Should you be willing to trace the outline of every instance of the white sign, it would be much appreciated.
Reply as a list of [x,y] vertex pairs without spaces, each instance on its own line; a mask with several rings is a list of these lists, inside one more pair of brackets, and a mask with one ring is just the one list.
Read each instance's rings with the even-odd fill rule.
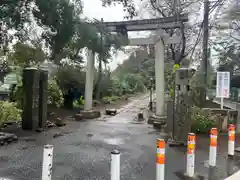
[[229,98],[230,94],[230,72],[217,72],[217,76],[216,93],[216,97],[221,98]]

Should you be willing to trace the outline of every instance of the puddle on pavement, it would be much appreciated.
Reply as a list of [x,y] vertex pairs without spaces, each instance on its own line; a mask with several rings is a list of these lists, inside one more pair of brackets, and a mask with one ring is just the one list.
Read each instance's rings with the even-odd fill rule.
[[108,144],[115,145],[119,145],[124,143],[123,139],[117,138],[111,138],[107,139],[104,139],[104,143],[105,142]]
[[175,174],[179,179],[184,180],[188,180],[192,179],[197,180],[204,180],[204,177],[200,175],[196,174],[194,178],[190,178],[186,176],[185,172],[179,171],[180,172],[175,172]]
[[225,165],[222,164],[221,166],[219,165],[218,165],[215,167],[209,167],[208,162],[208,160],[204,161],[203,163],[206,168],[208,168],[208,173],[206,179],[209,180],[218,180],[223,179],[230,176],[239,170],[239,157],[235,157],[234,159],[226,159]]

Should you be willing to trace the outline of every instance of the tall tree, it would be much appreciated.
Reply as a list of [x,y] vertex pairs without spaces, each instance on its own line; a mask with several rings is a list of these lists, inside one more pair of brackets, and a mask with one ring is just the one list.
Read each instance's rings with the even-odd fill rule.
[[22,67],[28,67],[34,65],[39,64],[44,61],[46,57],[44,53],[41,48],[42,47],[36,47],[29,45],[20,43],[16,43],[13,47],[13,52],[9,54],[9,61],[12,61],[13,65],[21,66]]
[[102,63],[107,64],[111,58],[113,53],[120,49],[122,44],[121,37],[117,36],[119,35],[111,34],[107,29],[103,28],[101,28],[99,29],[100,33],[99,32],[100,36],[98,42],[95,47],[95,52],[99,53],[98,54],[98,60],[99,64],[98,69],[98,77],[96,82],[95,89],[94,87],[96,94],[96,99],[100,99],[101,97],[101,88],[102,74],[103,76],[102,69]]
[[217,52],[219,64],[219,70],[224,71],[230,71],[234,75],[235,71],[239,71],[240,65],[240,59],[239,61],[240,55],[240,23],[240,6],[238,2],[239,1],[233,0],[228,6],[222,16],[218,23],[214,46],[215,51]]
[[[136,6],[135,8],[134,0],[101,0],[103,4],[103,6],[108,6],[118,4],[122,4],[124,9],[124,11],[128,12],[128,14],[130,17],[131,18],[137,15]],[[143,0],[139,0],[141,1]]]
[[0,10],[1,8],[0,15],[0,47],[4,52],[5,56],[8,49],[8,45],[10,41],[11,42],[13,38],[9,36],[8,31],[9,29],[13,29],[19,30],[23,28],[24,22],[28,21],[29,19],[30,4],[31,0],[17,0],[13,1],[5,0],[1,0],[0,5]]
[[72,3],[68,0],[61,0],[63,1],[55,0],[51,0],[47,1],[43,0],[36,0],[36,3],[37,9],[34,9],[33,13],[36,18],[37,18],[38,22],[40,25],[44,25],[50,28],[50,30],[45,32],[43,35],[47,42],[50,46],[52,51],[51,58],[54,62],[54,63],[59,64],[62,58],[62,54],[64,46],[70,41],[74,33],[75,28],[76,18],[74,11],[74,4]]
[[[168,52],[168,59],[172,60],[176,64],[180,64],[183,60],[185,58],[189,55],[191,55],[191,53],[196,47],[196,41],[198,41],[197,34],[197,28],[200,24],[200,23],[196,18],[196,24],[192,24],[190,27],[188,24],[181,23],[180,29],[168,29],[164,31],[170,36],[170,37],[176,34],[181,35],[182,38],[180,43],[178,44],[173,44],[169,45]],[[177,19],[181,14],[192,12],[191,11],[192,9],[195,10],[201,6],[201,1],[183,0],[168,0],[158,1],[150,0],[151,4],[152,7],[155,12],[155,16],[159,17],[163,17],[176,16]]]

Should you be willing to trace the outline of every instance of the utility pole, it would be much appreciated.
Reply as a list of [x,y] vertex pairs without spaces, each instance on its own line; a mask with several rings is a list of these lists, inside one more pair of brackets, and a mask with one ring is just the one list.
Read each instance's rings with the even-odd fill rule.
[[[203,28],[203,50],[202,54],[201,69],[203,73],[203,86],[206,87],[207,83],[207,78],[208,60],[208,47],[209,29],[209,0],[204,0],[204,11]],[[202,95],[203,101],[206,99],[206,92],[205,89]]]

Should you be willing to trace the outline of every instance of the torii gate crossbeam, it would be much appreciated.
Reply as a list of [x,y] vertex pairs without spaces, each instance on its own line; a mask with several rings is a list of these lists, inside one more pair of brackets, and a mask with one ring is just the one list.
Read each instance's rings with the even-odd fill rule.
[[181,27],[181,23],[183,22],[187,22],[188,20],[188,16],[187,14],[183,14],[178,17],[175,16],[163,18],[148,19],[138,20],[123,21],[113,22],[97,22],[92,24],[95,25],[100,25],[107,28],[108,30],[112,32],[116,32],[118,31],[118,27],[125,27],[127,31],[150,31],[158,29],[166,29],[177,28]]

